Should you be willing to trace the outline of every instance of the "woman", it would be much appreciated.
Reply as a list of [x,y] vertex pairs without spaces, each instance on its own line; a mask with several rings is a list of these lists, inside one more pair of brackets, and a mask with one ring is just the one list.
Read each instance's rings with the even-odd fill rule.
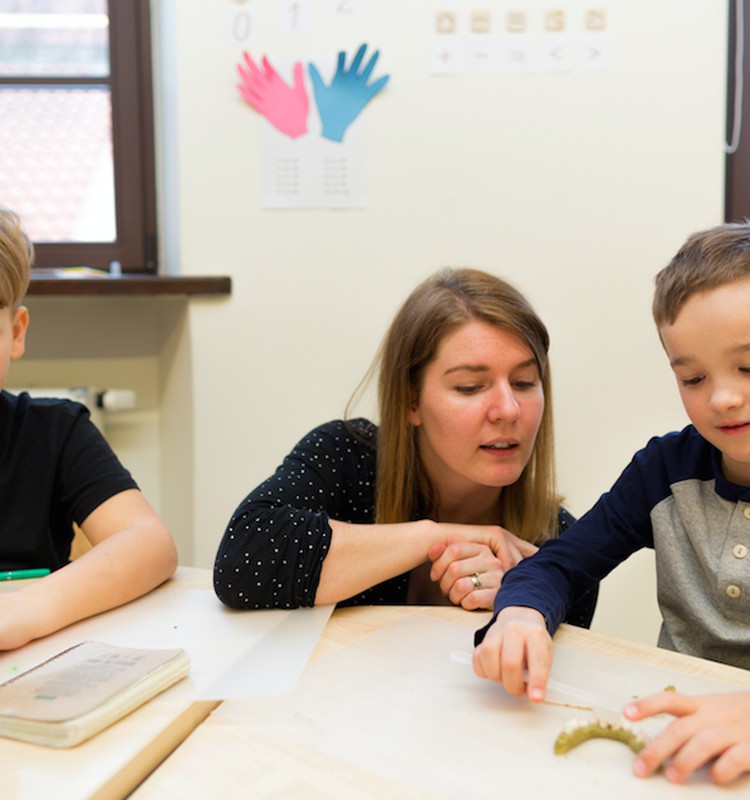
[[[379,427],[362,418],[322,424],[302,440],[273,475],[245,498],[231,519],[215,560],[215,590],[223,603],[236,608],[290,608],[320,604],[456,604],[468,609],[490,609],[504,572],[572,522],[555,492],[547,330],[523,296],[503,280],[475,269],[445,269],[428,278],[412,292],[390,326],[372,371],[379,367]],[[595,591],[567,619],[588,626],[594,611]]]

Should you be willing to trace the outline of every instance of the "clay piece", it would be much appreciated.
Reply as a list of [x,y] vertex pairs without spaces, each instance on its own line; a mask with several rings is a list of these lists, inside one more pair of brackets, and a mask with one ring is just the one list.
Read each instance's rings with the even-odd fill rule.
[[627,745],[634,753],[638,753],[648,742],[648,737],[626,722],[618,724],[598,719],[590,719],[588,720],[572,720],[566,723],[555,742],[554,752],[557,756],[566,753],[585,741],[595,738],[605,738],[619,741]]

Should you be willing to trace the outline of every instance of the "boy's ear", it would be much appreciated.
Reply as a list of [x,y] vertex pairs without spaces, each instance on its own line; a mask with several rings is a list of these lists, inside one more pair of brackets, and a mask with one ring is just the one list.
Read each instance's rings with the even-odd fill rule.
[[29,316],[28,309],[24,306],[19,306],[15,312],[12,323],[12,337],[11,360],[19,359],[25,353],[25,337],[29,322]]

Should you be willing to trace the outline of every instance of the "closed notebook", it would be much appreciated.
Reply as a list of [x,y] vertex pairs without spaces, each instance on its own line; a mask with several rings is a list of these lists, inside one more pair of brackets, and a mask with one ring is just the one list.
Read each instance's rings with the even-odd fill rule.
[[191,667],[186,651],[179,649],[162,650],[123,647],[92,641],[86,641],[72,647],[0,685],[0,735],[55,747],[70,747],[87,739],[127,714],[186,675]]

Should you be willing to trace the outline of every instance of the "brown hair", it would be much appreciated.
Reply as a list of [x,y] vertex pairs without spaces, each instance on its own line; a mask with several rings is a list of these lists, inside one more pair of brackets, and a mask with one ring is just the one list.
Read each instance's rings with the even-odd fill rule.
[[655,279],[656,287],[652,307],[653,316],[658,328],[667,324],[673,324],[686,302],[694,295],[743,278],[750,277],[750,222],[727,223],[691,235],[666,267],[659,272]]
[[408,422],[408,414],[420,392],[425,368],[434,359],[442,338],[472,320],[479,320],[517,334],[533,352],[540,373],[545,399],[545,406],[536,442],[530,461],[516,483],[502,489],[498,521],[515,534],[528,541],[537,542],[556,534],[560,500],[555,489],[551,384],[548,360],[549,337],[546,328],[523,295],[504,280],[476,269],[443,269],[420,284],[405,301],[387,332],[370,373],[379,370],[378,394],[380,419],[377,440],[377,488],[375,520],[378,524],[412,520],[418,514],[429,516],[437,506],[435,491],[421,466],[414,427]]
[[27,291],[30,278],[30,272],[33,259],[33,246],[29,238],[23,229],[19,217],[12,211],[0,206],[0,308],[8,307],[13,308],[20,303]]

